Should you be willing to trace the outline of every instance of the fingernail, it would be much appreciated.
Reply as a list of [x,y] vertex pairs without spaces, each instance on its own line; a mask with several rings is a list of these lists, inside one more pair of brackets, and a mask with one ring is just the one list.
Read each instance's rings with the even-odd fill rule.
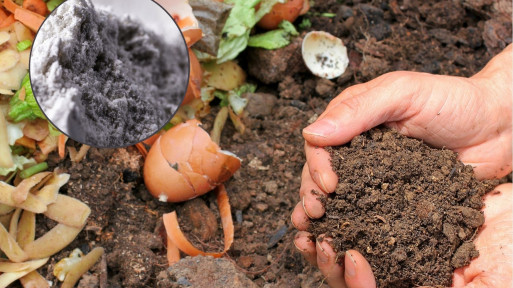
[[326,119],[322,119],[315,122],[303,129],[303,133],[311,135],[323,137],[327,137],[337,129],[337,127],[335,123]]
[[293,214],[291,214],[290,219],[291,223],[295,229],[299,230],[295,224],[292,218]]
[[[298,251],[303,252],[304,250],[299,248],[297,245],[295,240],[297,240],[295,239],[293,242],[293,243],[295,247]],[[295,237],[297,238],[297,236]]]
[[328,192],[325,185],[323,178],[317,171],[315,171],[313,177],[316,181],[316,183],[318,183],[320,187],[324,192],[328,193]]
[[349,251],[346,251],[344,255],[350,259],[349,264],[346,260],[345,263],[345,272],[348,276],[353,277],[356,275],[356,263]]
[[329,261],[329,257],[325,251],[320,244],[320,242],[318,239],[316,242],[317,247],[321,250],[321,253],[318,253],[318,260],[323,263],[327,263]]
[[302,199],[302,205],[306,215],[311,219],[312,218],[308,213],[305,207],[304,197],[305,198],[304,196]]

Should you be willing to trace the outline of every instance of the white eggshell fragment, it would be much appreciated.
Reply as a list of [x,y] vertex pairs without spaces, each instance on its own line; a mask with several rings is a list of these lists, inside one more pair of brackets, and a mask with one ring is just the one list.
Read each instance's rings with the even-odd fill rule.
[[320,31],[313,31],[306,34],[302,43],[302,56],[306,65],[313,74],[321,78],[332,79],[338,77],[344,73],[349,63],[349,59],[347,53],[347,49],[340,39],[326,32]]

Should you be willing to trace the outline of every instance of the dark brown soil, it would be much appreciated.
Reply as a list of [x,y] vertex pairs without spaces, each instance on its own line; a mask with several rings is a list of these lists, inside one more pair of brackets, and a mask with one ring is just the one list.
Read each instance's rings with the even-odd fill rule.
[[453,270],[466,265],[479,254],[472,242],[478,228],[485,221],[482,212],[482,196],[494,188],[499,181],[480,182],[473,177],[473,168],[458,161],[456,153],[449,150],[431,148],[419,140],[408,138],[388,128],[376,128],[354,138],[349,144],[329,149],[333,167],[339,177],[339,183],[335,192],[323,200],[326,208],[326,216],[313,222],[311,232],[317,236],[323,234],[333,238],[332,246],[341,257],[342,264],[345,250],[355,249],[362,253],[372,266],[379,287],[451,286]]
[[[421,71],[462,76],[470,76],[479,70],[511,40],[511,0],[424,1],[418,0],[350,1],[318,0],[307,15],[300,17],[295,24],[307,19],[311,22],[311,27],[299,29],[301,34],[311,30],[324,30],[340,37],[348,48],[350,67],[343,76],[332,80],[319,79],[300,66],[300,49],[291,47],[273,52],[249,49],[237,60],[248,73],[248,80],[258,85],[257,92],[266,94],[252,98],[243,120],[247,128],[246,133],[240,136],[229,122],[221,138],[221,147],[237,154],[243,160],[241,169],[226,183],[235,224],[235,241],[226,258],[259,287],[294,287],[323,288],[328,287],[318,269],[308,264],[295,249],[292,243],[296,230],[291,227],[290,215],[299,199],[300,175],[305,160],[301,130],[320,115],[330,100],[347,87],[395,70]],[[96,246],[106,247],[106,257],[87,276],[88,281],[78,287],[154,287],[164,279],[158,278],[167,268],[160,216],[185,205],[158,202],[146,191],[141,176],[141,156],[131,147],[127,149],[92,150],[82,163],[54,162],[51,167],[59,166],[73,176],[64,188],[65,192],[86,202],[93,211],[85,230],[65,250],[51,258],[50,264],[39,270],[56,288],[60,285],[52,275],[53,264],[78,247],[86,250]],[[178,211],[180,221],[189,237],[201,248],[214,251],[222,247],[222,234],[215,201],[210,194],[201,198],[216,217],[218,229],[210,240],[201,240],[208,238],[203,226],[194,227],[194,213],[187,215],[187,208]],[[211,129],[217,107],[213,107],[212,115],[202,120],[207,131]],[[333,13],[336,17],[325,17],[321,13]],[[263,61],[252,61],[255,53]],[[52,223],[43,222],[44,229],[50,227]],[[178,275],[177,271],[168,274]]]

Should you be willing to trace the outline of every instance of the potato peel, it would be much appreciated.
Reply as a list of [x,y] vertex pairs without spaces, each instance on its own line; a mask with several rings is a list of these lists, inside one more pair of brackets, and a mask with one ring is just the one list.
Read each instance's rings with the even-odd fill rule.
[[100,247],[95,247],[91,252],[84,256],[83,256],[81,260],[71,266],[69,271],[66,276],[62,285],[61,288],[70,288],[74,287],[82,275],[88,271],[100,258],[104,253],[104,249]]
[[[0,215],[0,249],[10,261],[0,261],[0,272],[4,272],[0,276],[0,287],[5,287],[19,278],[24,287],[49,287],[48,282],[35,270],[45,264],[50,256],[58,252],[74,240],[85,225],[91,209],[79,200],[58,193],[59,189],[70,179],[68,174],[57,175],[50,172],[41,172],[21,181],[18,186],[14,187],[4,182],[0,182],[0,212],[8,214]],[[35,241],[36,218],[34,213],[44,213],[49,218],[59,222],[56,226]],[[82,274],[84,262],[83,266],[77,266],[73,273],[77,273],[75,283]],[[9,226],[9,231],[4,228]]]
[[47,262],[49,258],[43,258],[45,259],[41,259],[25,262],[29,265],[27,269],[19,271],[20,272],[12,272],[4,273],[0,275],[0,287],[6,287],[13,282],[19,279],[33,271],[37,269],[43,265]]
[[77,228],[81,228],[86,221],[91,211],[87,205],[80,201],[76,199],[62,194],[58,194],[55,202],[47,206],[47,211],[43,214],[47,217],[62,224],[73,227]]
[[41,276],[37,271],[32,271],[26,275],[21,278],[20,279],[20,283],[21,282],[24,288],[49,288],[50,286],[46,279]]
[[62,224],[58,224],[44,235],[32,242],[26,245],[24,249],[27,255],[32,259],[37,259],[51,256],[55,254],[64,248],[72,242],[81,231],[82,227],[80,228],[72,227]]

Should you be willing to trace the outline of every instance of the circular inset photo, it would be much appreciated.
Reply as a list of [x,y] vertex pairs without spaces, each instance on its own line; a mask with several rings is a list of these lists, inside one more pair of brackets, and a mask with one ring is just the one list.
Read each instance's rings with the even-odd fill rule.
[[34,95],[42,111],[53,125],[74,140],[91,146],[105,148],[123,147],[135,144],[151,136],[168,123],[182,102],[187,88],[189,72],[189,62],[187,46],[178,27],[172,18],[161,6],[150,0],[127,1],[123,0],[67,0],[53,11],[43,23],[35,38],[30,59],[30,78]]

